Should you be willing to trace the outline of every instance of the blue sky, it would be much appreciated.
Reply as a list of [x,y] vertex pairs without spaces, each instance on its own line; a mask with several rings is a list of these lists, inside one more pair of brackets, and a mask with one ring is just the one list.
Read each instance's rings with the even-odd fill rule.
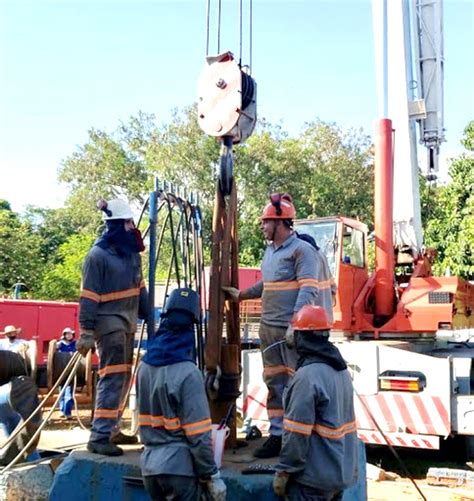
[[[87,132],[91,127],[110,130],[139,110],[154,113],[160,122],[169,119],[171,108],[187,106],[195,100],[197,78],[205,60],[205,0],[139,1],[0,0],[0,163],[2,175],[0,198],[9,199],[15,211],[30,203],[42,206],[60,206],[66,193],[56,180],[56,173],[61,161],[87,140]],[[253,0],[253,74],[258,84],[258,113],[295,134],[305,122],[317,118],[335,122],[344,127],[363,127],[370,135],[373,119],[377,118],[371,8],[371,0],[279,0]],[[474,115],[473,91],[474,87],[474,0],[445,0],[445,121],[447,141],[443,149],[444,157],[457,155],[463,128]],[[238,0],[224,1],[221,47],[238,52]],[[248,62],[248,45],[244,45],[243,63]],[[213,24],[211,38],[216,40],[216,30]],[[214,43],[210,52],[217,50]]]

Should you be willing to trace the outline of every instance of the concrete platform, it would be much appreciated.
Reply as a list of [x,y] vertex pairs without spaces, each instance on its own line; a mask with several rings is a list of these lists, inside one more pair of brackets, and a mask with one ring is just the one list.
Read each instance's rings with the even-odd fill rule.
[[[142,485],[139,464],[141,446],[125,446],[125,454],[120,457],[112,458],[88,453],[86,450],[75,450],[64,461],[55,473],[49,496],[49,501],[84,501],[89,500],[106,501],[110,500],[117,501],[150,501]],[[226,451],[221,475],[227,486],[227,499],[231,501],[247,501],[255,496],[261,501],[274,501],[278,499],[274,494],[272,488],[272,474],[261,474],[243,475],[241,471],[251,464],[274,464],[274,460],[258,460],[252,457],[252,450],[261,444],[262,440],[250,442],[248,447],[242,448],[235,451]],[[362,501],[366,499],[365,460],[365,447],[361,442],[360,451],[360,461],[361,465],[358,484],[344,493],[344,501]]]

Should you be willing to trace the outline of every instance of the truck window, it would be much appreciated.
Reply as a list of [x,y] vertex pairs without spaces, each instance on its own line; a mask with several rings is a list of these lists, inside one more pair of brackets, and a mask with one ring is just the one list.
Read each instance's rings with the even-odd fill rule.
[[343,247],[342,260],[345,264],[349,264],[358,267],[364,267],[365,263],[364,258],[365,254],[363,232],[344,224],[343,231]]
[[321,251],[326,256],[331,274],[335,277],[336,251],[336,244],[337,240],[336,233],[336,222],[316,222],[307,222],[298,224],[295,224],[295,230],[301,234],[305,233],[311,235],[315,240]]

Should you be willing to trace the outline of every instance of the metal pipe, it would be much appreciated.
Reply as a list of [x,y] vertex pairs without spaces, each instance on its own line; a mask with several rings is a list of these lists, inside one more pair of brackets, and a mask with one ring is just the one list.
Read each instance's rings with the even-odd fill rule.
[[[157,211],[157,191],[156,186],[154,191],[150,193],[149,202],[149,228],[150,226],[149,235],[149,277],[148,275],[149,287],[148,293],[149,299],[149,305],[147,327],[147,336],[148,340],[153,339],[155,332],[155,266],[156,244]],[[158,180],[155,178],[155,184],[158,185]]]
[[374,201],[375,223],[375,258],[376,262],[375,295],[375,323],[384,323],[394,312],[394,287],[393,283],[394,263],[393,228],[393,182],[392,123],[390,119],[383,118],[376,122],[375,131],[376,135],[375,146],[375,186]]

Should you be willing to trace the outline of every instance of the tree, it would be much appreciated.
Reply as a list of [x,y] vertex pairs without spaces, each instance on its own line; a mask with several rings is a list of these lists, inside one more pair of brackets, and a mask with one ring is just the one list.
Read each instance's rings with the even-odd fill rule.
[[[434,268],[434,273],[443,274],[449,269],[451,274],[470,279],[474,279],[474,259],[473,255],[474,239],[474,160],[473,154],[464,153],[450,163],[449,172],[451,180],[446,186],[438,188],[435,194],[434,206],[432,217],[427,225],[425,233],[425,241],[427,246],[437,249],[438,254]],[[474,120],[465,127],[464,137],[461,142],[467,150],[474,153]]]
[[44,263],[40,252],[41,244],[41,239],[33,231],[31,225],[27,222],[22,222],[17,214],[10,210],[8,203],[2,203],[2,208],[0,208],[0,261],[2,265],[0,268],[0,288],[2,293],[9,293],[13,285],[18,282],[23,282],[30,290],[31,294],[33,294],[39,279],[43,271]]
[[71,301],[75,301],[79,300],[82,264],[86,255],[93,243],[95,236],[88,234],[78,234],[72,236],[58,248],[56,263],[52,263],[44,275],[41,284],[37,293],[37,298]]
[[65,208],[53,209],[28,206],[24,214],[22,214],[22,220],[28,223],[33,231],[41,240],[40,249],[40,256],[46,262],[55,263],[60,258],[57,253],[60,246],[71,236],[81,230],[72,221],[73,216],[70,209]]
[[[235,146],[235,177],[238,184],[239,202],[240,259],[242,264],[258,265],[264,246],[259,228],[259,215],[271,192],[286,191],[293,195],[300,217],[338,214],[363,218],[368,224],[372,223],[372,174],[370,140],[360,131],[343,131],[335,125],[317,121],[306,125],[301,136],[292,137],[263,119],[250,139],[243,145]],[[157,126],[152,115],[141,113],[122,124],[112,134],[91,129],[88,143],[66,159],[61,168],[60,179],[70,184],[72,193],[66,203],[77,219],[75,223],[91,230],[99,225],[100,214],[94,208],[98,197],[123,196],[136,205],[141,205],[152,188],[154,176],[199,193],[205,224],[205,248],[209,247],[211,217],[220,147],[216,139],[205,135],[199,127],[194,106],[175,112],[170,123]]]

